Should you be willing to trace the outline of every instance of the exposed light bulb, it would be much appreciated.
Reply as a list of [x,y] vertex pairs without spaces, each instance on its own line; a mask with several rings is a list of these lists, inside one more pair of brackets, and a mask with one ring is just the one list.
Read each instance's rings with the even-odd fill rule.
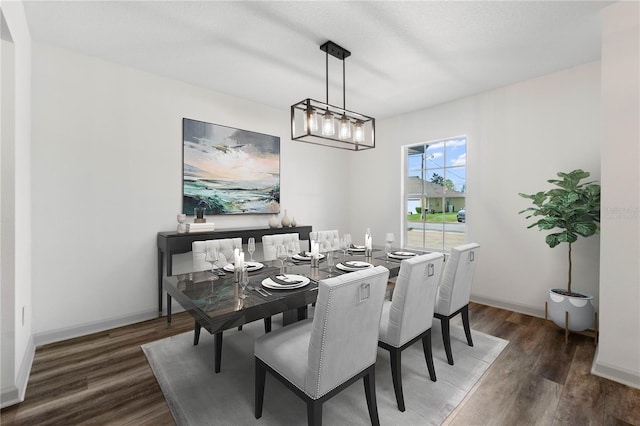
[[318,114],[316,110],[314,109],[313,108],[309,115],[309,121],[308,126],[310,131],[315,133],[318,129]]
[[361,121],[357,121],[354,126],[354,138],[353,136],[354,142],[355,142],[361,143],[359,142],[364,142],[365,138],[364,131],[364,123]]
[[325,136],[333,136],[335,133],[335,126],[333,114],[330,113],[328,109],[327,109],[325,113],[323,114],[322,123],[322,134]]
[[340,120],[339,125],[339,138],[342,139],[350,139],[351,137],[351,123],[349,119],[347,118],[345,114],[344,113]]

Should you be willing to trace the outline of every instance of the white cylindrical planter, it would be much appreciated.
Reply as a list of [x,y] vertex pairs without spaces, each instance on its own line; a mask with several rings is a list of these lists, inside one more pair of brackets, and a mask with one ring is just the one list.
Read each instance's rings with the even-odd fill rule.
[[573,331],[582,331],[594,328],[595,309],[592,302],[593,296],[583,292],[573,292],[586,296],[584,297],[578,297],[563,295],[553,291],[562,289],[549,289],[547,297],[548,307],[548,318],[560,327],[565,328],[565,312],[568,312],[568,330]]

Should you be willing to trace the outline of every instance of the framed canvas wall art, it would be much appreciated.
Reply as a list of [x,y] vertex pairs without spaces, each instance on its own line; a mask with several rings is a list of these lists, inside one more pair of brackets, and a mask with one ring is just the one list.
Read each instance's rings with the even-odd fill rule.
[[183,213],[193,215],[196,208],[203,208],[206,215],[238,214],[270,214],[279,213],[280,207],[280,137],[189,119],[183,117]]

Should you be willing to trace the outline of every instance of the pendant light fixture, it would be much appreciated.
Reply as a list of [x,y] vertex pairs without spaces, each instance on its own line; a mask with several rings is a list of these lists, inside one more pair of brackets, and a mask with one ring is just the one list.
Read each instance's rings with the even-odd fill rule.
[[[330,40],[320,46],[321,50],[325,52],[326,60],[326,102],[321,102],[308,98],[301,101],[291,106],[291,140],[317,144],[332,147],[356,151],[375,148],[375,119],[371,117],[355,112],[346,109],[345,81],[345,59],[352,54],[348,51]],[[343,103],[342,108],[329,104],[328,87],[328,67],[329,55],[341,60],[343,67]]]

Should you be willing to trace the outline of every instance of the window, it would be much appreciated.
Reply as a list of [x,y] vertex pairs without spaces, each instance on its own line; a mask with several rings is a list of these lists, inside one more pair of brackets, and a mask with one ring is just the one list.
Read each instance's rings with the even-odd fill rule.
[[406,247],[444,251],[466,242],[466,153],[467,138],[464,136],[413,145],[403,147],[405,160],[404,201],[405,209],[403,213],[405,234],[404,239]]

